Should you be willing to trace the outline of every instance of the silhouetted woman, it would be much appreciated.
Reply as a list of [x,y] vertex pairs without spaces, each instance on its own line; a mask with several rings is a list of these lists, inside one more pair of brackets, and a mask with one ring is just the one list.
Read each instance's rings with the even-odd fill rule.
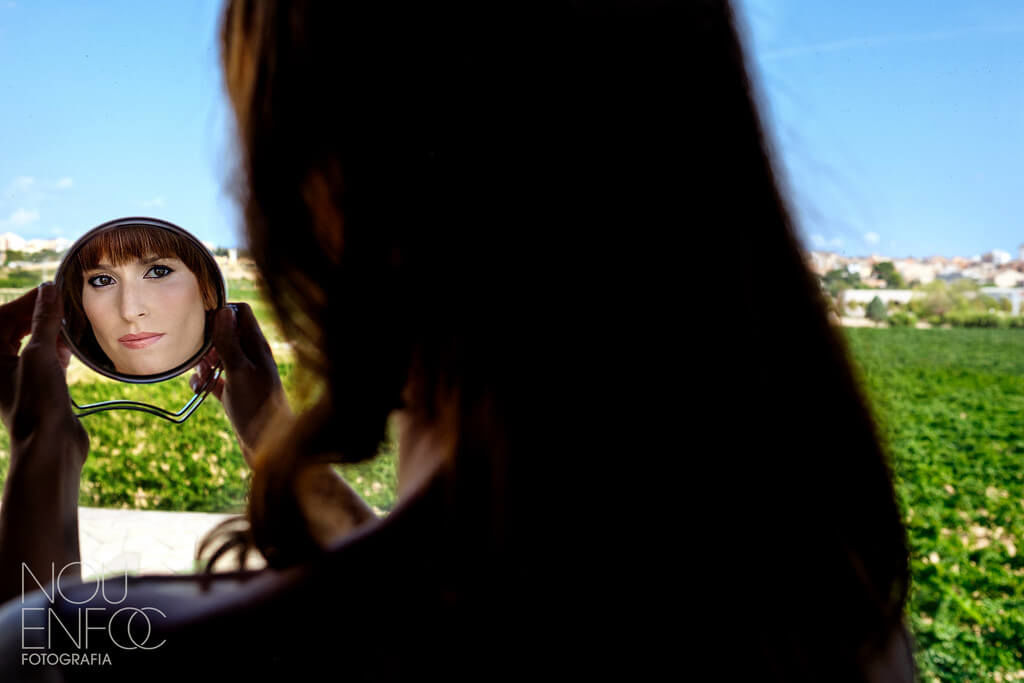
[[[173,679],[196,672],[283,679],[309,670],[346,680],[564,678],[667,676],[747,680],[912,681],[911,649],[901,622],[908,584],[906,542],[885,457],[838,333],[829,326],[816,282],[806,268],[771,166],[730,8],[725,2],[285,2],[232,0],[224,13],[221,53],[239,141],[238,190],[250,246],[269,298],[302,363],[324,381],[315,407],[291,418],[270,353],[249,310],[219,313],[214,346],[227,367],[221,398],[254,469],[247,528],[211,538],[208,547],[257,548],[271,568],[219,575],[131,579],[125,605],[156,608],[146,649],[117,649],[135,623],[94,632],[89,651],[111,654],[110,667],[61,666],[64,678]],[[14,598],[20,561],[43,566],[77,557],[76,477],[87,444],[63,402],[52,303],[42,290],[35,329],[3,411],[12,434],[11,468],[0,518],[0,582]],[[400,428],[399,505],[378,520],[327,464],[373,458],[392,417]],[[0,613],[5,679],[39,672],[16,664],[18,601]],[[102,602],[89,584],[68,587],[52,607],[64,620]],[[35,460],[58,470],[57,447],[72,456],[60,481],[18,463]],[[1,310],[27,334],[33,296]],[[50,386],[47,401],[27,386]]]

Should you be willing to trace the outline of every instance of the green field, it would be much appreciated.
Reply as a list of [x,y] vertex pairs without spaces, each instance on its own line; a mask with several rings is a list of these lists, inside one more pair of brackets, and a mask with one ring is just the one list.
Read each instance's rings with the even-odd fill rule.
[[1024,462],[1024,331],[973,329],[847,329],[846,335],[889,448],[912,550],[913,587],[907,616],[920,648],[917,660],[924,681],[1016,680],[1024,677]]
[[[890,453],[911,544],[913,581],[908,617],[919,647],[918,664],[924,681],[1024,680],[1024,460],[1024,329],[845,329],[846,336]],[[91,437],[91,449],[84,472],[80,502],[87,506],[168,510],[241,511],[250,476],[220,403],[211,398],[181,427],[139,412],[108,412],[82,419]],[[79,403],[127,397],[178,408],[188,396],[186,375],[158,385],[130,386],[105,380],[80,367],[69,369],[72,395]],[[395,441],[392,437],[373,462],[344,468],[345,477],[382,513],[395,505]],[[251,302],[273,347],[289,394],[296,402],[303,393],[292,356],[251,282],[231,281],[229,299]],[[6,433],[0,430],[0,478],[7,470],[9,444]]]
[[[212,396],[182,425],[176,425],[145,413],[130,411],[110,411],[81,418],[90,436],[90,451],[83,473],[79,504],[96,507],[223,512],[239,512],[244,509],[250,473],[222,407]],[[178,410],[192,394],[187,385],[188,373],[168,381],[150,385],[129,385],[102,378],[73,360],[68,372],[70,394],[79,405],[110,399],[131,399]],[[379,512],[389,511],[396,502],[396,442],[392,437],[382,448],[381,456],[368,463],[339,467],[351,485]],[[229,282],[229,301],[246,301],[251,304],[273,349],[286,389],[294,405],[300,404],[310,388],[299,385],[293,357],[279,332],[266,303],[260,300],[253,282],[241,280]],[[9,439],[5,430],[0,429],[0,481],[5,477],[9,461]]]

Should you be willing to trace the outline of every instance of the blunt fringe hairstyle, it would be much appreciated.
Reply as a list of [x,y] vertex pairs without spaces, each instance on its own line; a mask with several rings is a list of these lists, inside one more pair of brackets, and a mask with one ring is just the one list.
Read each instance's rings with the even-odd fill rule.
[[217,274],[192,242],[169,230],[148,226],[123,226],[109,229],[97,234],[81,247],[69,262],[64,287],[65,314],[68,330],[73,331],[73,342],[92,358],[107,358],[96,340],[84,309],[82,294],[85,283],[84,273],[109,260],[111,265],[120,266],[146,257],[176,258],[181,260],[197,279],[205,310],[211,311],[217,308]]

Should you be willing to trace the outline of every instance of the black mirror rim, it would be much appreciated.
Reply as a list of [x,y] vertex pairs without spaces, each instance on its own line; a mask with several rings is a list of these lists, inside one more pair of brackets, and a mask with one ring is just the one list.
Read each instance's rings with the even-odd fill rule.
[[[63,291],[64,278],[69,263],[82,246],[97,235],[113,229],[130,226],[144,226],[168,230],[185,238],[197,248],[209,262],[213,269],[219,276],[216,283],[217,299],[217,309],[224,308],[226,301],[226,287],[223,273],[212,254],[196,237],[182,228],[165,220],[149,217],[125,217],[106,222],[90,230],[79,238],[65,253],[55,275],[55,284],[59,291]],[[60,332],[65,343],[76,357],[88,367],[101,375],[127,383],[146,384],[164,381],[180,375],[193,367],[209,350],[212,345],[212,336],[208,337],[199,351],[181,364],[165,372],[149,375],[131,375],[116,373],[99,366],[86,357],[72,340],[66,326],[66,321],[62,320]]]

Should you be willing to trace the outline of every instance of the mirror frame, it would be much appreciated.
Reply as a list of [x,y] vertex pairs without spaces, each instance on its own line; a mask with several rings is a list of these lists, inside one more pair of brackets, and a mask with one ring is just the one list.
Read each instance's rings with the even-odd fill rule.
[[[194,236],[180,227],[165,220],[149,217],[125,217],[106,222],[90,230],[79,238],[68,250],[62,259],[55,276],[55,284],[59,291],[63,292],[65,275],[69,262],[89,240],[101,233],[128,226],[142,226],[171,231],[193,244],[212,265],[212,272],[219,274],[216,284],[217,296],[217,310],[224,307],[227,300],[227,296],[225,276],[210,251]],[[98,373],[109,378],[132,384],[149,384],[167,380],[187,372],[208,352],[212,345],[212,335],[208,336],[200,350],[181,364],[165,372],[149,375],[130,375],[113,372],[99,366],[86,357],[72,340],[67,328],[66,320],[62,317],[60,331],[65,343],[76,357],[88,367]]]

